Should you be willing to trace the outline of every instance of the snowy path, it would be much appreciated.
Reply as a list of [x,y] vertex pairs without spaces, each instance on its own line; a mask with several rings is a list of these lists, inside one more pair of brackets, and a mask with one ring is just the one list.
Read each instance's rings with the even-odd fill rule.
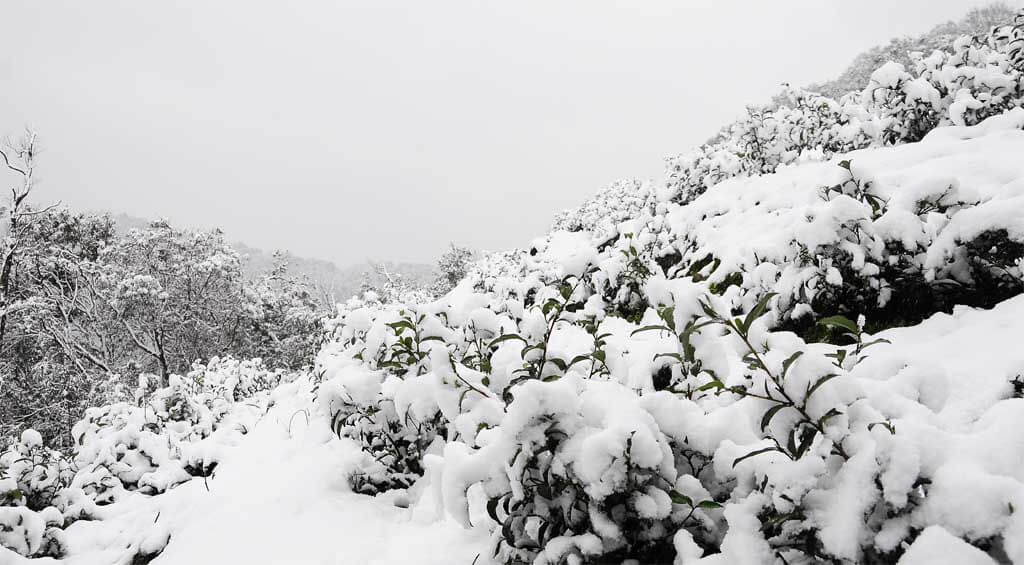
[[[189,517],[153,565],[216,563],[350,565],[447,564],[472,563],[478,550],[469,533],[453,523],[424,523],[412,520],[411,511],[395,507],[384,500],[349,493],[342,471],[354,455],[352,445],[336,441],[326,443],[303,437],[289,438],[285,427],[276,422],[265,422],[218,472],[209,496],[203,497],[187,510]],[[293,434],[305,433],[303,419],[299,416],[292,424]]]
[[343,474],[356,456],[355,445],[312,431],[300,414],[289,420],[302,400],[297,398],[274,408],[241,444],[231,450],[207,484],[198,478],[156,497],[136,495],[104,509],[104,520],[74,523],[68,530],[69,565],[108,565],[122,562],[136,552],[125,550],[130,546],[146,548],[147,540],[171,537],[166,549],[152,561],[152,565],[190,565],[244,563],[251,565],[406,565],[412,563],[427,565],[471,564],[482,546],[485,539],[452,523],[413,518],[414,511],[396,507],[387,500],[350,493]]

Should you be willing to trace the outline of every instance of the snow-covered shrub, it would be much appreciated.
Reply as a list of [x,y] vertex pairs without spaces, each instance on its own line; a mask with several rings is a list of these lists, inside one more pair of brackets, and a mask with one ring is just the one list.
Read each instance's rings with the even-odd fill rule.
[[[649,562],[666,562],[671,559],[673,535],[685,527],[710,545],[718,528],[715,511],[719,506],[696,477],[704,467],[677,469],[676,461],[692,455],[665,412],[674,402],[668,393],[644,397],[618,383],[583,379],[573,374],[554,382],[532,381],[518,388],[500,428],[477,436],[482,448],[473,453],[451,443],[445,454],[456,482],[476,479],[488,497],[487,513],[498,525],[494,536],[495,552],[504,562],[561,563],[571,559],[631,558]],[[453,513],[461,515],[460,499],[456,495],[447,501]],[[483,477],[469,475],[481,467],[488,469]]]
[[[1024,109],[1010,109],[972,126],[938,125],[917,144],[843,152],[832,158],[772,162],[781,150],[767,142],[761,163],[775,172],[729,178],[684,204],[662,192],[634,218],[586,231],[554,230],[522,251],[484,257],[447,296],[415,304],[354,300],[342,307],[318,360],[317,412],[339,437],[355,440],[365,455],[348,479],[358,492],[406,489],[394,499],[412,503],[425,492],[463,525],[492,528],[492,552],[499,563],[580,563],[622,560],[692,563],[706,554],[710,562],[860,562],[894,563],[941,527],[964,551],[1017,553],[1012,514],[988,526],[949,513],[957,486],[954,458],[926,438],[952,438],[960,428],[941,411],[950,394],[941,369],[907,364],[890,351],[882,364],[872,362],[889,341],[873,336],[879,329],[916,323],[961,304],[991,307],[1022,292],[1021,265],[1024,247],[1016,154],[1024,148]],[[1012,396],[1011,378],[1024,368],[1017,363],[998,375],[1004,399]],[[997,463],[984,463],[979,476],[1000,472]],[[757,131],[780,131],[760,116]]]
[[434,297],[440,297],[454,289],[466,276],[474,255],[473,251],[469,248],[451,244],[437,261],[437,272],[430,289]]
[[8,488],[0,489],[0,504],[10,504],[24,506],[37,511],[51,505],[59,491],[68,484],[73,474],[68,460],[61,454],[44,446],[41,435],[33,429],[27,429],[21,434],[20,441],[12,445],[0,455],[0,481],[7,481]]
[[615,229],[618,223],[637,217],[643,210],[651,208],[654,204],[654,192],[649,183],[636,179],[626,179],[615,182],[604,188],[577,208],[562,211],[554,218],[552,230],[579,231],[587,231],[599,238],[607,238],[615,235]]
[[472,281],[474,288],[483,291],[494,291],[499,281],[506,281],[523,273],[525,260],[528,255],[523,250],[516,249],[509,251],[487,253],[467,269],[467,279]]
[[326,375],[328,382],[318,389],[318,401],[337,435],[355,439],[374,463],[349,478],[355,491],[362,492],[375,492],[388,489],[410,487],[423,472],[422,457],[437,437],[444,436],[446,420],[435,402],[413,408],[396,404],[396,390],[421,378],[426,371],[427,344],[442,339],[428,329],[443,322],[432,315],[427,323],[427,315],[405,310],[386,310],[371,319],[369,308],[355,308],[344,315],[346,323],[336,338],[352,347],[362,345],[353,356],[376,368],[372,373],[333,371]]
[[294,370],[307,366],[317,349],[321,335],[321,320],[326,315],[314,297],[312,286],[308,280],[298,278],[289,272],[289,267],[285,254],[275,253],[273,267],[268,274],[249,284],[245,290],[245,307],[248,318],[244,321],[249,330],[245,339],[235,347],[222,352],[211,359],[225,355],[246,358],[259,358],[267,365],[277,368]]
[[[974,127],[944,127],[933,132],[933,147],[960,148],[983,156],[989,171],[956,165],[931,150],[908,145],[883,152],[855,152],[828,162],[784,169],[767,179],[731,179],[685,206],[666,205],[664,217],[639,218],[629,230],[656,241],[655,257],[671,259],[668,276],[688,275],[711,283],[710,291],[726,296],[735,306],[751,307],[762,293],[779,292],[778,314],[782,327],[802,332],[814,329],[814,317],[866,314],[874,328],[916,323],[935,312],[948,311],[956,304],[989,307],[1020,292],[1019,244],[1024,234],[1013,213],[1016,192],[1000,175],[1009,154],[996,139],[998,130],[1017,138],[1023,114],[1017,108]],[[905,157],[931,167],[926,174],[900,163]]]
[[222,396],[230,400],[239,401],[249,398],[259,392],[271,390],[284,379],[288,378],[288,373],[280,369],[270,370],[261,359],[237,359],[230,357],[214,357],[206,363],[195,363],[186,378],[200,386],[202,390]]
[[266,408],[266,400],[252,403],[253,396],[288,378],[283,372],[267,370],[259,360],[242,361],[227,358],[213,360],[207,365],[196,364],[187,376],[172,376],[169,386],[159,388],[157,376],[141,375],[137,405],[124,402],[88,409],[84,418],[74,427],[76,473],[70,489],[66,512],[77,517],[91,515],[94,505],[105,505],[117,500],[124,492],[137,490],[149,494],[159,493],[191,479],[210,475],[220,460],[224,447],[232,444],[248,431]]
[[927,56],[918,54],[913,57],[914,66],[909,73],[898,63],[887,63],[873,73],[863,93],[866,108],[886,124],[882,138],[885,142],[892,143],[919,141],[926,134],[939,125],[974,125],[990,116],[999,114],[1020,104],[1022,92],[1021,72],[1013,67],[1010,56],[996,45],[995,36],[990,35],[987,42],[977,38],[961,37],[953,43],[951,51],[937,50]]
[[998,2],[985,6],[971,9],[961,20],[942,23],[921,35],[914,37],[900,37],[890,40],[887,44],[874,47],[858,55],[844,71],[834,80],[809,86],[808,89],[836,99],[855,91],[860,91],[868,81],[871,73],[887,62],[892,61],[908,66],[913,64],[911,57],[913,53],[930,53],[938,49],[945,49],[961,36],[983,36],[991,31],[995,27],[1002,26],[1014,20],[1015,10],[1005,3]]
[[[227,451],[239,442],[259,421],[271,405],[269,390],[293,380],[297,375],[267,368],[260,360],[238,360],[228,357],[194,364],[191,372],[184,376],[172,375],[168,386],[162,386],[158,375],[141,374],[135,403],[119,402],[88,409],[84,418],[73,427],[75,446],[72,458],[44,447],[39,433],[29,429],[0,458],[0,545],[25,556],[60,555],[65,551],[63,527],[79,520],[101,520],[105,515],[101,509],[134,496],[155,496],[193,479],[208,480]],[[156,555],[167,543],[166,535],[157,527],[142,545],[127,548],[142,557]]]
[[359,295],[368,301],[373,302],[390,303],[428,301],[431,297],[431,291],[428,287],[427,281],[421,281],[416,277],[397,272],[391,272],[386,263],[373,264],[374,273],[365,273],[360,288]]
[[73,471],[68,461],[61,453],[44,447],[41,435],[33,429],[26,429],[18,441],[0,455],[0,546],[8,548],[24,556],[59,555],[61,551],[59,528],[64,527],[64,520],[60,510],[53,506],[59,503],[59,497],[62,491],[71,482]]
[[62,533],[60,529],[64,524],[61,514],[55,507],[48,507],[39,512],[20,506],[0,506],[0,549],[7,548],[18,554],[29,557],[58,556],[62,553],[61,539]]
[[636,238],[630,233],[626,233],[609,247],[617,252],[610,260],[603,262],[592,276],[592,283],[601,300],[593,302],[591,310],[593,315],[605,315],[605,311],[633,322],[637,322],[647,309],[648,305],[643,288],[648,279],[660,269],[650,255],[654,244],[648,237]]
[[789,87],[786,93],[789,103],[774,109],[750,107],[744,117],[726,127],[711,141],[690,152],[669,158],[667,162],[667,192],[677,202],[688,202],[714,185],[728,178],[772,173],[781,166],[807,160],[828,158],[837,153],[868,146],[876,139],[883,124],[852,98],[836,101],[817,94]]
[[961,36],[947,47],[910,55],[911,66],[889,61],[876,68],[861,91],[855,91],[836,99],[787,87],[782,105],[749,108],[745,116],[723,129],[714,139],[694,150],[667,159],[667,191],[676,202],[687,202],[727,178],[772,173],[781,166],[807,160],[829,159],[836,154],[870,146],[918,141],[935,128],[946,125],[972,125],[1021,105],[1024,94],[1023,56],[1024,28],[1019,25],[998,27],[981,36]]

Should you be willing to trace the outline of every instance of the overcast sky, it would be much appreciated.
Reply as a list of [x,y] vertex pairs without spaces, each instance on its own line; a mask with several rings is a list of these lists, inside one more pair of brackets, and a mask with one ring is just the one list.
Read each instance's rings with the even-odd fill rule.
[[431,261],[451,241],[484,250],[520,246],[546,229],[556,211],[575,205],[608,182],[627,176],[660,177],[663,158],[701,143],[750,103],[766,102],[782,82],[804,84],[837,76],[856,54],[893,36],[919,33],[987,2],[983,0],[735,1],[550,1],[261,2],[5,1],[0,20],[0,132],[17,133],[26,123],[38,131],[46,149],[40,165],[39,199],[147,217],[163,216],[186,226],[221,226],[231,237],[255,246],[348,263],[371,259]]

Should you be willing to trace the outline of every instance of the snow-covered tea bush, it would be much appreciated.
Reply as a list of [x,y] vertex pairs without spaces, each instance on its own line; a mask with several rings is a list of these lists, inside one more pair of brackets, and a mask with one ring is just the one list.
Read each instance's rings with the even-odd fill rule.
[[970,9],[964,17],[957,21],[949,21],[938,25],[921,35],[897,37],[884,44],[871,48],[857,56],[851,63],[836,79],[822,83],[812,85],[807,88],[837,99],[848,93],[861,90],[868,81],[870,74],[887,62],[892,61],[908,66],[912,64],[911,56],[915,53],[930,53],[937,49],[945,49],[961,36],[975,36],[987,34],[995,27],[1004,26],[1008,23],[1014,21],[1015,11],[1007,3],[997,2],[988,5]]
[[29,428],[22,433],[19,441],[8,448],[0,457],[0,477],[9,488],[0,489],[3,503],[8,504],[22,505],[34,510],[40,510],[50,505],[60,490],[70,482],[71,474],[69,462],[60,453],[45,447],[39,433]]
[[73,475],[69,462],[58,452],[46,448],[39,433],[28,428],[21,435],[20,439],[0,455],[0,545],[11,548],[24,555],[51,555],[60,553],[60,533],[58,528],[64,526],[64,519],[59,510],[54,506],[61,491],[68,486]]
[[[941,369],[919,360],[903,362],[876,333],[892,326],[940,324],[934,314],[967,306],[997,307],[1023,292],[1024,227],[1016,181],[1024,171],[1012,156],[1024,149],[1024,109],[1009,109],[972,126],[938,125],[919,142],[853,151],[725,180],[684,204],[661,192],[650,206],[608,232],[556,230],[532,242],[527,250],[483,259],[456,289],[436,301],[412,304],[351,302],[330,325],[334,334],[318,358],[317,412],[339,437],[355,440],[365,455],[348,480],[360,492],[405,489],[404,504],[426,496],[464,526],[491,528],[491,545],[482,557],[502,563],[595,563],[630,559],[658,563],[742,563],[895,562],[940,538],[953,551],[1024,559],[1015,531],[1023,527],[1013,510],[956,477],[993,477],[1005,471],[1001,458],[986,456],[973,464],[936,445],[961,433],[982,442],[989,425],[963,430],[944,412],[951,385]],[[1012,427],[1013,378],[1024,366],[1009,363],[985,402],[1004,431]],[[1002,481],[1008,501],[1024,495],[1021,484]],[[975,519],[952,511],[963,504],[987,517]]]
[[61,528],[77,520],[97,520],[101,508],[124,499],[131,493],[153,496],[196,478],[204,481],[211,476],[224,453],[241,440],[269,408],[268,391],[296,375],[266,368],[260,360],[240,360],[216,357],[207,364],[196,364],[187,376],[172,375],[169,386],[160,387],[157,375],[141,374],[135,403],[122,402],[88,409],[84,418],[72,428],[76,446],[72,458],[45,447],[39,433],[27,429],[18,441],[0,455],[0,545],[23,555],[59,555],[63,552]]
[[385,309],[375,312],[366,307],[356,307],[344,317],[347,322],[336,336],[340,343],[357,349],[352,357],[366,362],[376,370],[369,372],[332,369],[324,376],[329,380],[318,389],[318,399],[323,411],[330,417],[335,433],[358,439],[373,458],[373,464],[351,479],[354,489],[361,492],[376,492],[383,489],[410,486],[423,473],[422,456],[439,435],[443,438],[445,421],[437,404],[429,402],[412,407],[396,403],[393,394],[384,394],[384,388],[392,391],[423,375],[430,342],[443,339],[436,334],[446,328],[438,318],[398,308]]
[[1018,24],[1001,26],[982,36],[964,36],[953,42],[949,49],[913,54],[911,67],[890,61],[873,72],[863,91],[850,93],[837,100],[798,89],[787,89],[784,97],[788,102],[776,107],[749,108],[746,116],[724,128],[714,139],[694,150],[668,159],[666,189],[675,201],[687,202],[727,178],[772,173],[781,166],[808,160],[828,159],[839,153],[867,147],[918,141],[931,130],[941,125],[971,125],[1020,105],[1024,96],[1021,61],[1022,27]]
[[552,229],[570,231],[588,231],[597,237],[606,236],[610,237],[616,235],[615,226],[619,223],[638,216],[643,211],[652,207],[654,203],[654,192],[649,183],[634,179],[626,179],[615,182],[604,188],[578,208],[563,211],[555,217]]
[[241,361],[230,358],[216,358],[207,364],[196,364],[187,376],[172,375],[169,386],[160,388],[154,375],[141,374],[136,405],[125,402],[88,409],[85,416],[74,428],[76,475],[72,486],[81,489],[97,504],[109,503],[126,491],[138,490],[148,494],[159,493],[196,477],[209,476],[219,461],[223,447],[238,441],[267,408],[263,404],[249,401],[257,392],[268,390],[288,376],[282,371],[270,371],[258,360]]

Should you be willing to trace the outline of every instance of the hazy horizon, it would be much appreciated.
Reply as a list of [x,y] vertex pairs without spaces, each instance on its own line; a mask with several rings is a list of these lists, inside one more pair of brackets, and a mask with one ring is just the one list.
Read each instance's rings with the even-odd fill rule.
[[230,2],[200,6],[176,2],[153,5],[105,2],[9,3],[0,31],[8,46],[0,65],[7,103],[0,107],[0,134],[17,135],[26,124],[38,131],[45,149],[39,165],[38,201],[61,201],[77,209],[166,218],[181,225],[222,228],[234,241],[349,265],[369,259],[429,263],[451,242],[489,251],[523,245],[548,227],[553,216],[617,179],[630,176],[660,178],[662,158],[698,145],[751,103],[766,102],[784,81],[799,85],[835,78],[857,54],[896,36],[921,33],[989,1],[874,1],[858,3],[786,3],[790,8],[740,2],[627,4],[619,2],[321,3],[292,6]]

